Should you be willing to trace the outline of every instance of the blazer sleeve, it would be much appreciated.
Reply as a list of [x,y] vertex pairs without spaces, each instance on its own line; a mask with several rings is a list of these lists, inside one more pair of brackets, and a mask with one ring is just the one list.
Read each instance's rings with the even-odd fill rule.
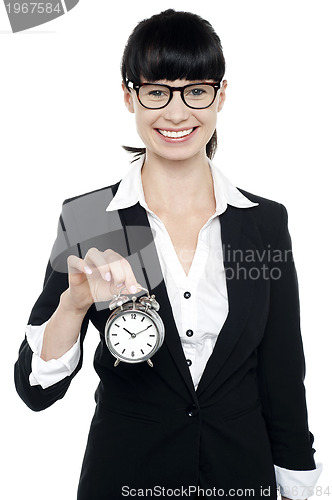
[[297,275],[292,255],[291,240],[288,229],[288,219],[287,212],[284,206],[280,204],[280,224],[276,243],[271,254],[275,260],[280,260],[269,265],[274,268],[270,281],[270,295],[269,312],[263,339],[258,349],[258,382],[261,395],[263,414],[265,419],[275,465],[292,470],[310,470],[315,469],[313,442],[314,438],[308,427],[308,419],[304,384],[305,372],[305,362],[300,327],[300,312]]
[[[50,318],[58,306],[61,294],[68,288],[67,257],[72,254],[81,256],[79,243],[70,246],[62,212],[59,222],[57,235],[46,270],[43,289],[39,297],[33,307],[27,324],[36,325],[41,325]],[[31,371],[31,363],[33,353],[25,337],[20,347],[18,358],[14,367],[14,378],[16,389],[19,395],[29,408],[35,411],[40,411],[50,406],[65,395],[73,378],[82,367],[83,355],[83,342],[87,330],[89,319],[89,310],[84,318],[81,328],[80,341],[80,345],[81,351],[79,363],[73,373],[57,383],[45,389],[39,385],[31,386],[29,382],[29,378]]]

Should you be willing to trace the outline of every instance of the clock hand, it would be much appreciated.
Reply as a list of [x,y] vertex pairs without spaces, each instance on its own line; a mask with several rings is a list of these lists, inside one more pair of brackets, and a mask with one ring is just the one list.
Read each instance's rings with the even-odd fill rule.
[[137,335],[143,332],[152,326],[153,325],[149,325],[148,327],[136,333],[136,335]]
[[137,335],[136,334],[131,332],[125,328],[122,329],[124,330],[131,335],[132,339],[133,338]]

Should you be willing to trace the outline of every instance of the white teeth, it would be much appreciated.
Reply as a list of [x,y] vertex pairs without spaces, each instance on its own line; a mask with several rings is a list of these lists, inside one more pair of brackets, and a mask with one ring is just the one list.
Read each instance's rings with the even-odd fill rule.
[[173,138],[180,138],[190,134],[193,130],[193,128],[190,129],[177,132],[173,131],[169,131],[158,129],[158,130],[163,136]]

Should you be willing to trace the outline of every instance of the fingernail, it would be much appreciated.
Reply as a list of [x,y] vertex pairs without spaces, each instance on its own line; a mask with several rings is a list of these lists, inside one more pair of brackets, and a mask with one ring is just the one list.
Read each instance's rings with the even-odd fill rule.
[[111,281],[111,277],[110,272],[107,272],[105,275],[105,280],[107,281]]
[[136,286],[132,285],[129,289],[130,293],[136,293],[137,291],[137,290]]
[[117,288],[120,288],[124,286],[124,282],[121,283],[116,285]]
[[92,270],[87,266],[84,266],[84,272],[87,274],[92,274]]

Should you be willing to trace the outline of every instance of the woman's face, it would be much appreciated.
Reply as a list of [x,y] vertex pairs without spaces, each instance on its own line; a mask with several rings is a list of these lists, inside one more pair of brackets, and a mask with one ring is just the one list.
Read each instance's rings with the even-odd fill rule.
[[[226,80],[218,91],[215,99],[210,107],[203,109],[191,109],[182,100],[180,92],[174,92],[173,97],[167,106],[161,109],[147,109],[140,104],[135,90],[130,91],[122,84],[125,103],[129,111],[135,114],[137,131],[146,147],[147,151],[169,160],[184,160],[192,158],[198,155],[206,155],[205,148],[216,127],[217,114],[222,108],[225,98]],[[162,80],[152,83],[158,83],[178,87],[193,83],[197,83],[198,81],[177,80],[173,81]],[[172,132],[191,131],[188,135],[178,138],[164,136]],[[143,79],[141,83],[148,83]]]

